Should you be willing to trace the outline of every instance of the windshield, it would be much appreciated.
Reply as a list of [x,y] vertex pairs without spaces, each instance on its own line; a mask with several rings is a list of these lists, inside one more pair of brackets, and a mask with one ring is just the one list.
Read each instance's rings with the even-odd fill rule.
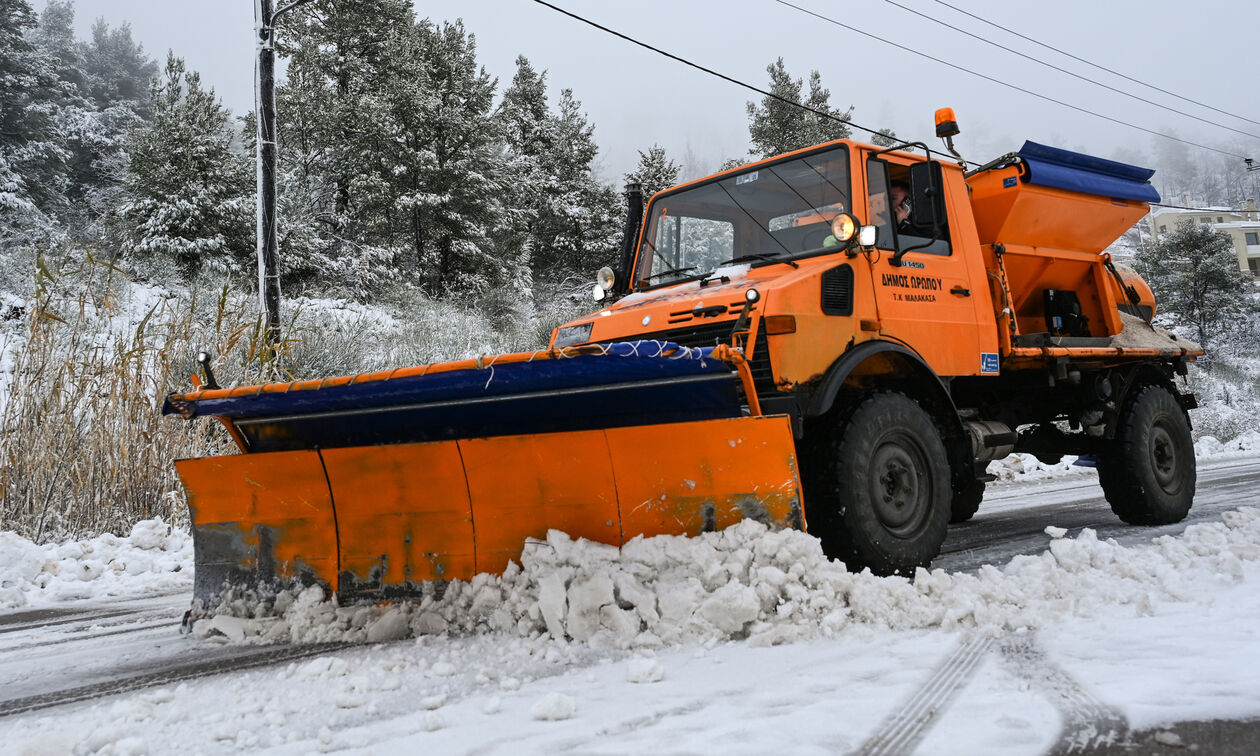
[[851,212],[848,150],[843,145],[779,163],[763,165],[655,199],[650,205],[648,222],[638,257],[635,276],[636,288],[657,286],[708,274],[725,262],[764,259],[785,259],[822,251],[837,243],[830,233],[830,222],[840,212]]

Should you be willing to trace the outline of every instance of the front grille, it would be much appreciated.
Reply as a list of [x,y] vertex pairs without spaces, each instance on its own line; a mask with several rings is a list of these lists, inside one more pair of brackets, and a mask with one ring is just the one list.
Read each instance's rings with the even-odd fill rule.
[[[734,314],[740,312],[745,304],[745,300],[741,299],[726,305],[719,303],[704,308],[698,317],[705,318],[718,317],[727,313]],[[668,325],[675,325],[689,322],[697,317],[696,308],[679,311],[669,312]]]
[[[624,337],[615,341],[657,340],[674,342],[686,347],[710,347],[720,344],[729,344],[731,331],[736,321],[727,320],[722,322],[713,323],[701,321],[693,321],[685,327]],[[772,369],[765,336],[763,329],[758,329],[749,362],[755,385],[759,396],[779,395],[774,386]]]

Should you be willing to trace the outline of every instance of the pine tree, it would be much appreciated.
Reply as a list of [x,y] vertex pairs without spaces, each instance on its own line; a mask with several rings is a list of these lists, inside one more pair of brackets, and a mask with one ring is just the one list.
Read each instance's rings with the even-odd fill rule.
[[1151,286],[1161,313],[1171,315],[1176,321],[1193,326],[1198,342],[1206,346],[1243,314],[1253,310],[1251,276],[1240,271],[1232,241],[1228,234],[1214,230],[1207,225],[1183,222],[1176,229],[1139,251],[1135,258],[1135,267]]
[[31,41],[37,26],[35,14],[26,0],[0,0],[0,202],[10,210],[1,221],[5,236],[21,235],[47,222],[64,208],[66,183],[64,166],[68,156],[58,129],[59,101],[66,93],[66,88],[58,78],[53,61]]
[[509,147],[515,155],[537,160],[552,147],[552,138],[546,126],[549,115],[546,90],[546,72],[538,73],[524,54],[516,58],[517,71],[509,87],[505,89],[496,117],[503,124],[503,135]]
[[475,37],[467,33],[460,21],[437,26],[426,21],[414,26],[416,44],[407,60],[409,85],[389,94],[392,115],[399,128],[399,139],[407,149],[395,151],[380,179],[394,192],[393,209],[402,214],[431,289],[439,295],[453,291],[479,292],[511,281],[521,272],[515,262],[490,254],[489,231],[504,208],[500,199],[503,190],[497,165],[499,141],[491,114],[496,81],[477,63]]
[[[885,128],[872,135],[871,142],[877,146],[886,147],[891,147],[897,144],[901,141],[891,128]],[[908,152],[914,148],[906,148]]]
[[[280,176],[279,181],[281,267],[286,283],[343,286],[360,296],[396,275],[419,277],[413,235],[406,233],[406,219],[396,206],[398,178],[391,173],[400,163],[417,162],[423,152],[416,140],[408,140],[394,116],[395,101],[424,86],[408,71],[418,50],[414,14],[408,0],[320,0],[295,10],[279,40],[279,51],[288,61],[286,81],[278,90]],[[409,263],[402,258],[411,250]]]
[[142,120],[148,120],[152,115],[151,83],[158,74],[158,63],[147,54],[142,45],[135,42],[128,23],[112,29],[101,19],[92,26],[90,41],[83,43],[81,55],[88,94],[98,111],[107,111],[112,108],[125,107]]
[[677,184],[681,166],[667,156],[664,148],[659,145],[653,145],[646,153],[639,151],[639,165],[625,177],[626,183],[638,183],[642,186],[644,198],[649,198],[654,194]]
[[[58,215],[68,231],[81,236],[92,236],[97,230],[91,225],[94,219],[103,217],[121,201],[121,177],[125,167],[123,144],[126,132],[140,123],[139,112],[149,112],[147,95],[140,101],[97,98],[93,96],[93,76],[88,73],[88,55],[98,64],[95,45],[83,43],[76,39],[73,29],[74,9],[70,2],[50,2],[40,17],[39,25],[33,36],[37,48],[50,62],[58,81],[53,120],[65,154],[63,210]],[[148,76],[143,83],[146,88],[156,65],[147,60]],[[96,30],[98,38],[108,35],[107,28],[99,21]],[[123,41],[130,42],[129,32],[122,36]]]
[[129,138],[130,161],[126,181],[132,199],[119,210],[130,235],[135,257],[162,266],[173,264],[188,278],[205,269],[230,272],[244,271],[253,260],[252,176],[243,157],[232,149],[233,136],[228,114],[211,90],[201,88],[199,73],[187,71],[183,60],[169,54],[163,80],[153,83],[154,123],[135,129]]
[[[851,132],[844,122],[850,118],[852,108],[843,112],[833,109],[830,104],[830,91],[822,86],[820,74],[817,70],[810,72],[808,92],[803,98],[804,80],[791,78],[781,57],[767,67],[770,80],[769,91],[778,97],[764,97],[759,105],[749,101],[746,106],[749,122],[749,132],[752,145],[749,154],[754,156],[771,157],[824,142],[848,137]],[[828,114],[833,117],[822,117],[795,105],[802,105],[815,111]]]

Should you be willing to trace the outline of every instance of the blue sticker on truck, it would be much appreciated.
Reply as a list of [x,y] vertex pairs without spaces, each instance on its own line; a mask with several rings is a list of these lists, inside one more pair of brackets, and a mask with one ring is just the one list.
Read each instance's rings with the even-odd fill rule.
[[999,362],[997,353],[981,353],[981,374],[994,374],[999,373]]

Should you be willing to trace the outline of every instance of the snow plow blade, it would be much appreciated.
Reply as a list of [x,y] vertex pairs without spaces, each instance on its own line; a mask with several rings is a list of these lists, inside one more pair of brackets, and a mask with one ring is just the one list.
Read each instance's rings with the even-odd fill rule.
[[[177,461],[176,465],[188,495],[195,546],[195,597],[209,604],[227,585],[279,589],[296,584],[320,584],[344,598],[387,599],[421,594],[424,583],[502,572],[530,538],[544,538],[550,529],[618,546],[639,535],[694,535],[752,518],[777,527],[804,527],[792,429],[786,416],[744,415],[739,393],[747,367],[714,358],[711,350],[689,350],[656,341],[643,357],[644,344],[609,346],[600,353],[507,355],[488,365],[432,366],[415,376],[363,376],[318,388],[293,383],[169,396],[165,411],[185,415],[216,414],[231,430],[245,454]],[[337,386],[366,388],[351,396]]]

